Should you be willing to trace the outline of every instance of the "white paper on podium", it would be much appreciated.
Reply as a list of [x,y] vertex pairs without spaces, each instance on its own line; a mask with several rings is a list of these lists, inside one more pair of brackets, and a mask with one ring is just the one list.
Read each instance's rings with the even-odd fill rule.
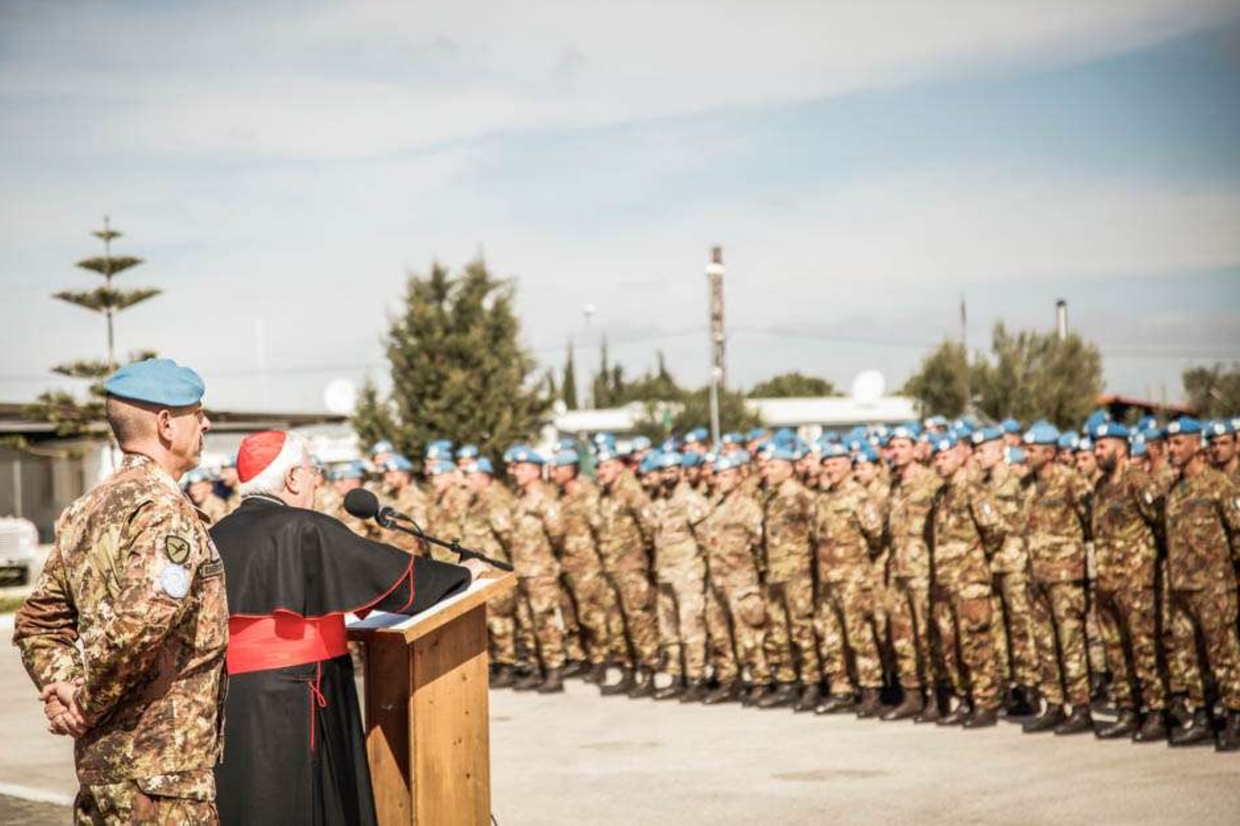
[[364,619],[351,619],[346,624],[348,629],[370,630],[383,629],[391,629],[404,630],[426,618],[446,609],[455,603],[489,586],[495,580],[489,579],[475,579],[466,590],[438,603],[415,615],[396,614],[379,611],[372,612]]

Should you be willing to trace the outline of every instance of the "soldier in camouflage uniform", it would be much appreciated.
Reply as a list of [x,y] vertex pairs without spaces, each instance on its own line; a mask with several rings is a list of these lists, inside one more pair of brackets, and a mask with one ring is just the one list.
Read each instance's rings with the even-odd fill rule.
[[822,714],[853,710],[855,694],[860,690],[861,704],[857,711],[859,718],[876,717],[880,712],[880,692],[883,678],[878,636],[878,616],[881,600],[881,582],[872,561],[881,551],[883,528],[881,511],[852,475],[852,459],[843,445],[829,444],[823,450],[823,479],[827,485],[816,503],[811,532],[815,552],[820,593],[817,608],[817,624],[822,647],[822,667],[827,676],[829,697],[814,710]]
[[1155,578],[1157,558],[1156,531],[1160,526],[1162,494],[1154,480],[1128,462],[1128,430],[1120,424],[1111,422],[1098,425],[1091,434],[1098,465],[1103,474],[1096,484],[1092,510],[1092,530],[1096,560],[1096,595],[1100,629],[1106,649],[1106,659],[1113,674],[1112,693],[1120,713],[1117,722],[1098,728],[1099,738],[1112,739],[1131,736],[1140,743],[1166,739],[1165,721],[1166,693],[1158,663],[1157,612]]
[[649,502],[634,476],[625,469],[620,457],[606,448],[598,452],[598,478],[602,486],[596,530],[604,572],[617,594],[623,628],[614,628],[609,635],[615,646],[612,653],[623,663],[620,683],[603,686],[602,693],[609,695],[624,693],[637,697],[653,696],[653,676],[658,664],[658,631],[650,552],[653,525]]
[[994,630],[1001,677],[1011,691],[1007,712],[1009,716],[1031,715],[1040,677],[1033,636],[1028,573],[1028,557],[1021,524],[1021,477],[1004,461],[1005,431],[998,427],[988,427],[974,433],[972,439],[981,476],[980,481],[992,494],[994,503],[1010,528],[1000,549],[990,560],[993,582]]
[[[425,528],[429,534],[448,541],[461,535],[463,515],[470,501],[470,492],[464,484],[464,477],[454,462],[444,459],[428,459],[424,469],[430,485],[430,497],[428,507],[428,522]],[[431,546],[431,556],[441,561],[455,563],[459,561],[450,550],[436,546]]]
[[541,479],[542,457],[526,445],[517,445],[504,454],[518,491],[518,498],[513,508],[513,526],[510,551],[518,582],[520,597],[527,603],[537,650],[537,664],[529,675],[514,686],[517,690],[536,690],[541,693],[563,692],[563,670],[566,660],[563,624],[560,613],[560,565],[554,553],[547,526],[558,518],[558,505]]
[[[462,524],[462,544],[497,560],[512,563],[508,548],[513,534],[513,508],[516,500],[509,490],[495,481],[492,463],[485,457],[477,457],[463,472],[472,495],[465,508]],[[491,686],[497,689],[514,685],[517,659],[517,597],[512,591],[487,603],[487,621],[490,657],[493,667]]]
[[613,646],[609,636],[609,616],[615,612],[615,596],[603,573],[593,526],[598,517],[599,488],[579,472],[579,456],[575,449],[559,451],[551,461],[552,480],[559,488],[558,518],[548,520],[547,526],[553,540],[559,549],[565,587],[571,598],[571,608],[584,637],[584,658],[590,667],[585,676],[586,681],[600,685],[605,680],[607,655]]
[[16,616],[14,637],[27,671],[42,694],[53,733],[74,735],[79,789],[74,808],[75,823],[213,823],[217,820],[213,766],[220,760],[228,620],[223,565],[207,532],[205,518],[179,490],[175,478],[197,465],[208,424],[200,403],[203,387],[198,375],[167,360],[153,359],[124,367],[106,381],[108,421],[126,457],[115,473],[72,504],[58,520],[55,545],[33,592]]
[[[709,589],[707,596],[707,625],[712,645],[731,646],[730,656],[712,656],[718,687],[706,695],[702,702],[711,704],[742,699],[757,703],[767,693],[771,674],[762,645],[767,621],[758,559],[762,538],[762,507],[745,489],[742,468],[750,462],[748,452],[735,450],[715,462],[714,473],[720,499],[712,513],[699,525],[698,534],[705,546]],[[743,677],[746,668],[752,687],[745,695]]]
[[[934,697],[934,675],[930,634],[930,560],[928,544],[929,516],[941,481],[936,474],[916,461],[920,443],[910,427],[900,426],[893,429],[888,447],[895,475],[888,502],[887,531],[889,546],[887,565],[887,617],[898,676],[903,692],[902,703],[882,715],[884,720],[897,720],[915,717],[926,722],[937,721],[939,713]],[[924,695],[928,695],[931,702],[924,702]]]
[[[1093,492],[1074,470],[1055,460],[1059,433],[1051,424],[1037,423],[1025,434],[1025,449],[1032,472],[1024,481],[1025,529],[1031,561],[1034,631],[1042,677],[1039,690],[1048,704],[1042,714],[1024,724],[1026,733],[1053,730],[1058,734],[1071,734],[1094,730],[1089,708],[1090,696],[1088,660],[1086,654],[1085,625],[1087,597],[1086,588],[1085,531],[1089,520],[1088,501]],[[1064,703],[1072,704],[1071,716],[1065,716]]]
[[822,675],[815,629],[814,563],[810,534],[816,498],[794,476],[794,465],[801,457],[793,446],[778,446],[770,453],[762,469],[769,494],[765,503],[764,523],[765,535],[767,610],[770,619],[766,639],[767,659],[775,666],[776,690],[758,704],[764,708],[792,706],[801,711],[812,711],[821,701],[820,684]]
[[672,676],[672,683],[654,693],[655,699],[680,698],[682,702],[700,701],[705,695],[705,676],[707,645],[705,611],[705,558],[694,531],[710,512],[710,505],[689,484],[682,472],[683,457],[678,453],[670,452],[661,455],[657,495],[651,504],[654,517],[655,567],[658,592],[658,614],[660,639],[664,655],[665,670]]
[[[393,453],[386,456],[380,466],[383,472],[383,479],[379,493],[395,510],[412,518],[416,524],[424,530],[429,531],[430,515],[429,500],[414,480],[412,462],[402,455]],[[414,555],[425,556],[431,554],[428,544],[406,533],[397,531],[381,531],[377,523],[368,520],[366,524],[372,538],[385,542]]]
[[944,668],[960,704],[938,721],[939,725],[963,724],[967,729],[995,725],[999,703],[999,680],[994,646],[990,556],[999,549],[1010,530],[992,494],[976,480],[964,464],[964,456],[951,437],[936,437],[932,443],[934,470],[945,481],[937,497],[932,519],[932,607],[942,647]]
[[[1228,751],[1240,750],[1240,644],[1237,637],[1237,585],[1235,562],[1240,540],[1240,490],[1223,473],[1210,466],[1201,449],[1202,425],[1192,418],[1182,418],[1168,424],[1169,452],[1180,477],[1167,495],[1166,510],[1169,585],[1172,618],[1184,620],[1173,628],[1177,644],[1195,653],[1199,637],[1204,660],[1197,664],[1200,672],[1212,671],[1226,716],[1215,747]],[[1188,686],[1195,713],[1188,724],[1171,735],[1172,746],[1207,743],[1215,737],[1207,701],[1199,681]],[[1179,630],[1190,627],[1196,634],[1184,637]]]
[[1233,483],[1240,484],[1240,457],[1237,453],[1237,439],[1235,430],[1230,420],[1218,419],[1208,423],[1205,428],[1210,461],[1214,468],[1230,478]]
[[214,493],[212,477],[207,469],[202,467],[193,469],[185,475],[185,487],[186,493],[193,505],[208,516],[212,524],[218,521],[229,513],[225,501]]

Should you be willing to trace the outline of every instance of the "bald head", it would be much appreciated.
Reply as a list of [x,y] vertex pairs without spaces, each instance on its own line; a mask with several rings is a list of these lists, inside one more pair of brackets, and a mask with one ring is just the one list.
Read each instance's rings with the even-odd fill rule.
[[106,418],[121,448],[135,447],[155,437],[157,428],[158,408],[148,404],[109,396],[106,401]]

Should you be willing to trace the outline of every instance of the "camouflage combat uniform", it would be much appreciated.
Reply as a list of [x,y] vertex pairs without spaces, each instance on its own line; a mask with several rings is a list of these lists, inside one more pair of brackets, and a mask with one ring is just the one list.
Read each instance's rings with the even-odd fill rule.
[[1166,707],[1165,689],[1158,665],[1157,610],[1155,595],[1155,575],[1157,560],[1155,528],[1159,523],[1162,495],[1154,481],[1146,473],[1126,463],[1113,478],[1105,475],[1098,481],[1093,500],[1092,530],[1096,559],[1096,594],[1100,630],[1106,649],[1106,659],[1113,676],[1112,691],[1117,707],[1134,711],[1158,711]]
[[91,729],[75,743],[75,762],[81,787],[74,805],[77,823],[126,823],[144,816],[161,823],[207,823],[216,820],[213,767],[221,757],[228,615],[223,566],[200,515],[166,472],[148,457],[129,453],[116,473],[68,507],[58,522],[56,543],[34,591],[16,616],[14,642],[19,646],[26,669],[38,687],[83,676],[86,681],[75,695]]
[[1001,679],[1010,684],[1028,687],[1035,687],[1040,680],[1038,663],[1032,628],[1032,619],[1029,592],[1029,561],[1021,520],[1022,507],[1020,478],[1005,463],[999,463],[982,476],[982,482],[992,494],[992,500],[1010,529],[1000,549],[990,560],[993,581],[994,631]]
[[[1172,623],[1176,646],[1188,651],[1191,658],[1197,651],[1195,631],[1200,636],[1205,662],[1196,664],[1199,674],[1208,667],[1217,682],[1219,699],[1229,710],[1240,711],[1240,644],[1237,639],[1237,586],[1235,562],[1240,535],[1240,490],[1223,474],[1212,467],[1206,467],[1191,478],[1182,477],[1171,488],[1166,501],[1166,524]],[[1205,702],[1202,680],[1194,679],[1186,687],[1194,707],[1201,708]]]
[[1031,590],[1035,639],[1041,675],[1040,687],[1043,697],[1052,705],[1071,704],[1074,708],[1088,705],[1090,693],[1085,634],[1086,598],[1085,529],[1088,519],[1089,486],[1076,472],[1058,463],[1051,463],[1041,475],[1034,473],[1025,479],[1024,507],[1025,525],[1032,571]]
[[707,623],[715,678],[722,683],[733,683],[741,678],[741,669],[747,667],[752,684],[763,685],[770,681],[771,675],[763,647],[763,638],[767,620],[757,557],[762,538],[762,508],[741,483],[721,499],[717,506],[697,529],[705,547],[709,590],[707,597]]
[[816,498],[794,477],[789,477],[770,493],[765,505],[765,536],[767,609],[770,620],[766,638],[766,654],[775,669],[776,680],[781,683],[799,682],[805,685],[816,685],[822,678],[815,629],[814,575],[810,533]]
[[822,647],[821,661],[832,695],[852,694],[856,689],[879,689],[882,684],[882,661],[878,636],[881,595],[881,583],[872,561],[881,549],[883,526],[880,510],[860,484],[848,476],[837,487],[824,489],[816,504],[812,528],[821,591],[817,608],[817,624]]
[[599,543],[599,552],[606,575],[614,584],[621,610],[618,614],[623,624],[615,624],[609,632],[615,656],[625,665],[656,669],[658,662],[658,633],[655,602],[648,549],[651,539],[651,515],[648,501],[637,480],[625,470],[600,496],[596,533]]
[[995,710],[999,704],[999,681],[993,629],[992,576],[988,550],[997,551],[1011,529],[992,494],[962,468],[940,490],[932,517],[932,606],[941,647],[943,667],[957,697],[969,697],[976,709]]
[[930,580],[930,559],[928,546],[929,516],[941,481],[935,473],[922,465],[915,465],[907,482],[896,476],[888,502],[887,534],[890,548],[887,563],[887,619],[900,683],[906,690],[932,686],[933,676],[929,628],[931,623],[929,590]]
[[579,475],[572,483],[572,488],[561,493],[556,518],[547,521],[548,530],[560,551],[560,560],[567,591],[572,601],[572,609],[584,638],[584,658],[592,665],[603,664],[612,645],[609,635],[609,619],[615,612],[615,595],[604,576],[594,531],[599,505],[599,491],[594,482]]
[[[513,534],[513,517],[514,497],[508,489],[495,481],[480,492],[473,495],[465,509],[462,525],[462,544],[499,561],[512,563],[508,548]],[[487,603],[487,623],[491,660],[500,665],[515,665],[517,658],[517,596],[513,590]]]
[[535,484],[522,491],[513,506],[513,529],[510,549],[521,596],[528,608],[531,632],[537,649],[537,659],[545,669],[564,667],[566,657],[563,624],[560,609],[560,566],[554,554],[546,523],[558,519],[558,506],[545,485]]
[[683,479],[670,491],[653,500],[656,583],[658,590],[658,615],[660,639],[666,671],[674,677],[683,677],[691,681],[701,681],[705,675],[707,647],[706,620],[706,561],[694,531],[710,513],[709,504]]
[[[469,489],[462,484],[454,482],[439,490],[433,491],[428,508],[428,519],[429,525],[425,527],[428,534],[447,541],[460,537],[462,532],[462,520],[472,498]],[[432,558],[449,563],[459,563],[459,557],[449,550],[433,544],[430,549]]]

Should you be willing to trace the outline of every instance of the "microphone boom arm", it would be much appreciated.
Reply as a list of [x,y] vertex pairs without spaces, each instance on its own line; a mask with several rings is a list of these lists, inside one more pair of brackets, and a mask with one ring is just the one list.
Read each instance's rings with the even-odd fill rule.
[[[489,557],[477,551],[461,546],[458,540],[446,541],[425,533],[413,519],[388,507],[383,507],[375,515],[375,519],[382,527],[403,532],[424,541],[444,548],[456,554],[462,559],[476,559],[498,569],[510,572],[514,570],[512,565]],[[399,522],[409,523],[412,527],[400,524]]]

